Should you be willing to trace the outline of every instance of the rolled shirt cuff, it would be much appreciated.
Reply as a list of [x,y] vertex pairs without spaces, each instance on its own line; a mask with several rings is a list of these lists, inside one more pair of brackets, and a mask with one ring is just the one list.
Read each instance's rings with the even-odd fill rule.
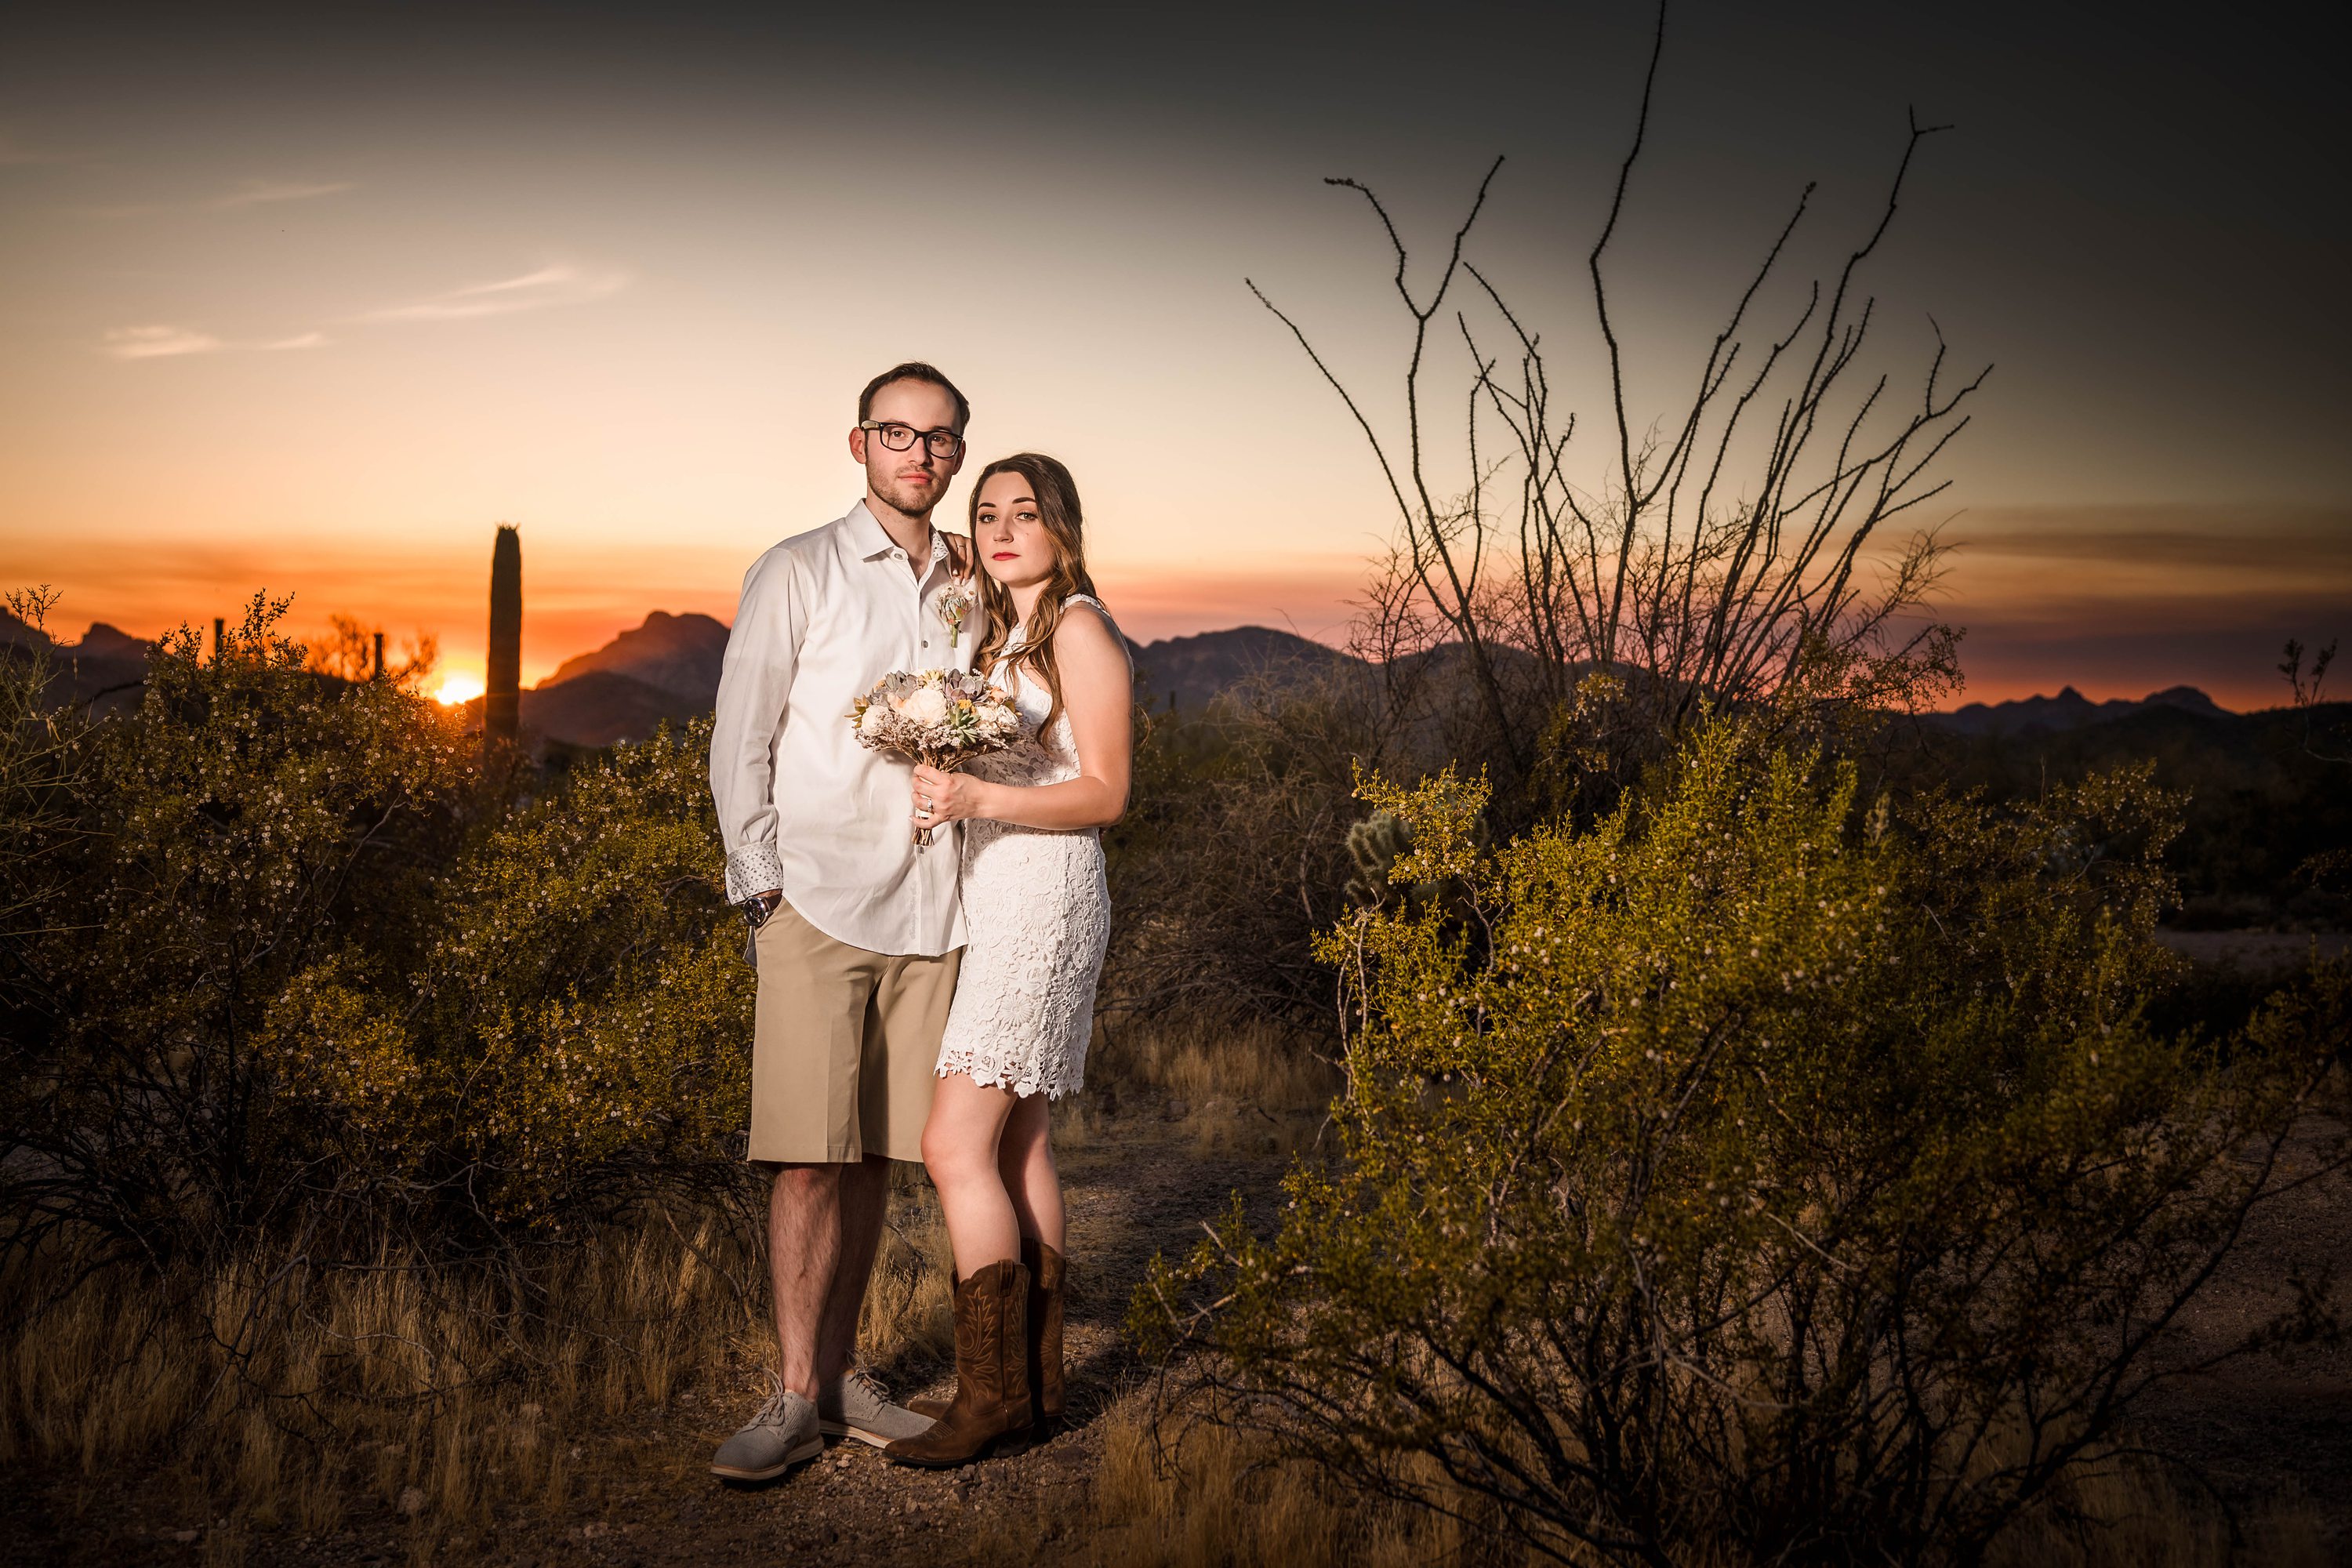
[[781,889],[783,880],[781,858],[773,843],[748,845],[729,854],[726,873],[727,894],[730,901],[740,902],[755,895]]

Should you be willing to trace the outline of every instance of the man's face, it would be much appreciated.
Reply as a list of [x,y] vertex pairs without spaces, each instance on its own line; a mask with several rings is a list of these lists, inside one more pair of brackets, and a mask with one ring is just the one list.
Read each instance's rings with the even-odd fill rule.
[[905,450],[891,450],[880,437],[882,432],[853,428],[849,437],[851,455],[866,467],[870,491],[883,501],[908,516],[926,517],[940,501],[961,466],[963,452],[950,459],[934,456],[923,436],[932,431],[955,429],[954,400],[944,389],[926,382],[901,379],[876,392],[868,418],[879,424],[902,426],[919,434]]

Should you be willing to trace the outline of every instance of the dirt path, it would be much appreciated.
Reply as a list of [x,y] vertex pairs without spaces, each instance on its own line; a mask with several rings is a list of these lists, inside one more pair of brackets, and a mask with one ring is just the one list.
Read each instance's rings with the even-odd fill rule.
[[[1058,1523],[1076,1515],[1102,1459],[1101,1415],[1138,1376],[1119,1332],[1130,1294],[1155,1252],[1189,1250],[1203,1220],[1223,1214],[1236,1191],[1262,1220],[1273,1208],[1281,1163],[1273,1159],[1201,1154],[1192,1131],[1161,1120],[1155,1109],[1125,1118],[1063,1157],[1074,1269],[1065,1336],[1069,1384],[1068,1427],[1054,1441],[1023,1455],[943,1473],[894,1468],[860,1442],[836,1443],[820,1460],[765,1489],[737,1489],[715,1483],[703,1467],[708,1452],[730,1431],[733,1419],[706,1423],[661,1466],[676,1488],[667,1501],[646,1498],[634,1514],[591,1539],[579,1534],[591,1521],[572,1526],[565,1542],[533,1552],[502,1540],[497,1549],[514,1563],[676,1564],[786,1561],[797,1563],[937,1565],[963,1560],[993,1526],[1020,1537],[1063,1534]],[[949,1392],[952,1379],[941,1378],[928,1387],[893,1390],[896,1396]]]

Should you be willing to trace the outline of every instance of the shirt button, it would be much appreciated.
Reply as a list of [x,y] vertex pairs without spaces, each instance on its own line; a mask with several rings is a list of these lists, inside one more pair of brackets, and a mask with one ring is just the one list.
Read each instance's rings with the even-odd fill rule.
[[924,639],[921,644],[921,647],[928,648],[929,645],[928,639]]

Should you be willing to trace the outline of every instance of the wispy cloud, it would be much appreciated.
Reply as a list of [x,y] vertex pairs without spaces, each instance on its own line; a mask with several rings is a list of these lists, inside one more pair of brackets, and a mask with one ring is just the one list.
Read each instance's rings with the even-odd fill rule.
[[214,352],[228,346],[221,339],[197,331],[167,325],[150,325],[112,329],[104,335],[100,350],[117,359],[132,360],[176,356]]
[[[627,273],[555,263],[527,273],[492,282],[461,287],[427,298],[346,318],[347,322],[370,324],[471,320],[592,301],[607,297],[629,284]],[[228,340],[197,329],[164,324],[118,327],[103,333],[98,350],[118,360],[144,360],[221,352],[287,352],[325,347],[334,341],[317,329],[290,336],[263,340]],[[256,200],[295,199],[257,195]]]
[[607,297],[625,287],[630,280],[626,273],[556,264],[509,279],[457,288],[420,300],[372,311],[356,319],[364,321],[428,321],[468,320],[591,301]]
[[354,181],[306,181],[269,178],[247,178],[226,193],[200,199],[111,205],[82,209],[89,216],[111,221],[173,213],[232,212],[257,206],[307,201],[357,189]]
[[250,179],[242,183],[237,189],[205,205],[219,210],[229,210],[263,205],[308,200],[337,194],[355,188],[353,182],[303,182],[260,179]]
[[312,331],[280,340],[236,342],[192,329],[161,324],[113,329],[105,333],[99,346],[102,353],[120,360],[142,360],[228,351],[275,352],[303,350],[326,346],[332,341],[321,332]]

